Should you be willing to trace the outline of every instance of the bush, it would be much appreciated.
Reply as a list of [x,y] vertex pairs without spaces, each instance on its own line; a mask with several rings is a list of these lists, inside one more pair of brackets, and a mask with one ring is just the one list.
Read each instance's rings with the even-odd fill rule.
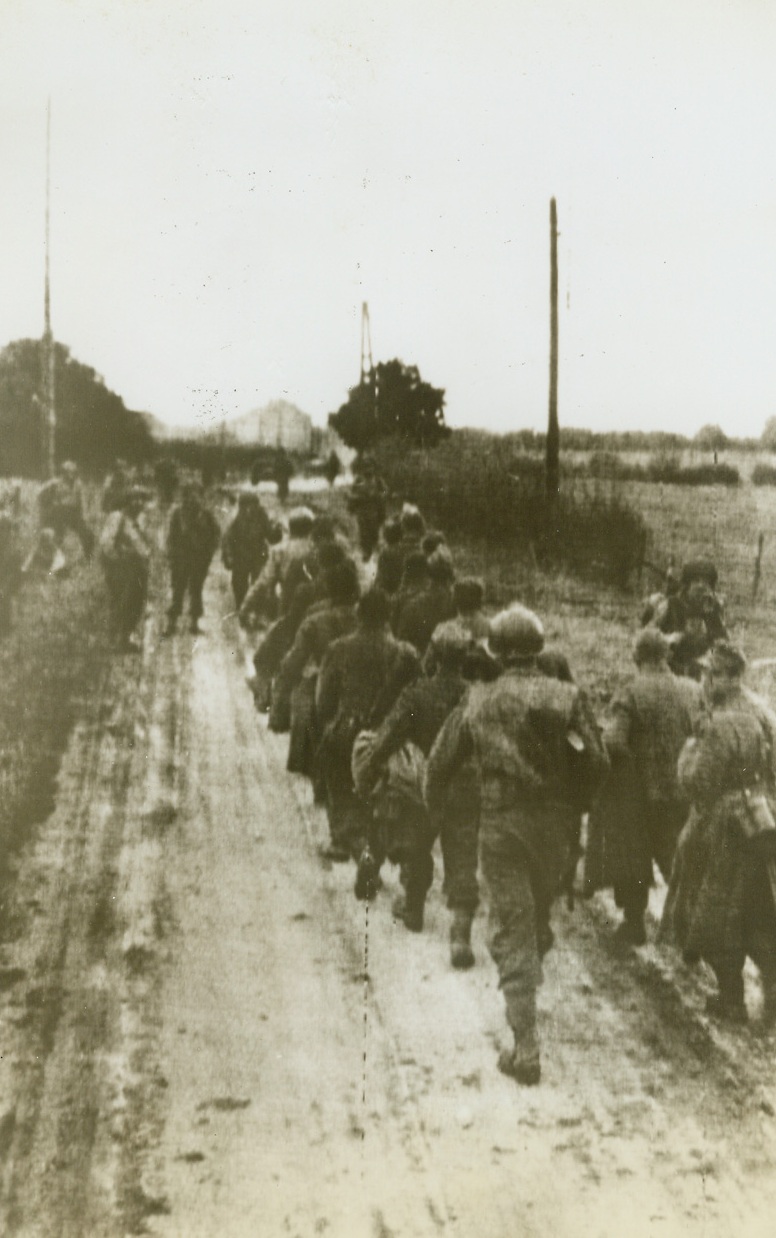
[[765,485],[776,485],[776,467],[763,463],[758,463],[752,471],[751,478],[753,484],[758,486]]
[[552,503],[545,496],[543,461],[537,456],[514,455],[505,457],[498,439],[483,441],[475,447],[470,439],[458,440],[456,435],[430,452],[402,452],[386,445],[379,451],[379,466],[389,487],[397,496],[417,504],[428,520],[443,529],[448,536],[475,538],[516,549],[544,566],[565,566],[580,574],[593,574],[623,588],[643,560],[647,531],[641,516],[620,498],[585,486],[566,490]]

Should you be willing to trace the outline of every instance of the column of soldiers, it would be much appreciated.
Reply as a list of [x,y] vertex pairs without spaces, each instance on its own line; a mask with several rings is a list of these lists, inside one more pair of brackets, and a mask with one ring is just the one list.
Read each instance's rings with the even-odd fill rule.
[[[652,598],[634,646],[634,673],[613,697],[601,726],[561,650],[546,648],[541,619],[519,603],[487,616],[483,581],[456,577],[452,555],[441,534],[428,530],[418,509],[406,503],[400,514],[383,521],[375,549],[372,526],[360,529],[360,555],[321,517],[304,508],[290,512],[288,536],[274,549],[240,608],[244,623],[261,613],[270,625],[256,652],[253,689],[272,730],[290,732],[288,769],[310,777],[316,801],[326,807],[330,839],[321,852],[326,863],[354,864],[354,896],[371,900],[380,893],[384,863],[398,865],[401,893],[393,900],[392,915],[411,932],[423,931],[425,901],[434,877],[433,845],[440,839],[453,968],[466,969],[475,963],[471,934],[482,883],[487,894],[489,950],[498,970],[513,1042],[499,1057],[499,1069],[524,1085],[537,1084],[541,1075],[536,1003],[544,956],[552,944],[551,908],[559,893],[572,889],[587,823],[581,894],[611,887],[624,916],[615,937],[629,948],[647,943],[646,911],[656,863],[669,888],[659,939],[677,944],[689,964],[703,958],[714,970],[719,987],[707,1007],[720,1018],[744,1021],[743,967],[747,956],[761,969],[765,1027],[776,1019],[776,716],[742,684],[746,659],[727,638],[714,566],[701,560],[670,576],[664,594]],[[366,549],[375,550],[365,576],[363,560]]]
[[[634,648],[634,673],[614,695],[600,726],[562,651],[546,647],[541,619],[518,602],[489,616],[482,580],[458,576],[443,534],[427,529],[419,509],[409,504],[375,530],[367,520],[356,551],[329,516],[301,507],[289,511],[287,533],[274,526],[254,495],[245,495],[223,536],[198,487],[185,485],[169,516],[167,538],[171,593],[166,634],[173,635],[187,597],[189,626],[199,631],[204,580],[219,542],[243,625],[263,624],[250,687],[272,730],[289,734],[288,771],[310,778],[315,800],[326,808],[329,837],[322,856],[326,864],[353,864],[353,894],[364,901],[378,897],[385,863],[398,866],[401,891],[391,910],[409,932],[421,932],[439,838],[450,919],[450,961],[456,970],[473,967],[472,924],[483,884],[487,897],[489,950],[497,968],[513,1042],[500,1056],[499,1068],[524,1086],[541,1078],[536,1002],[544,955],[552,946],[551,909],[560,892],[572,890],[587,822],[581,893],[611,888],[624,916],[615,936],[627,948],[645,945],[647,908],[656,865],[669,887],[658,939],[677,945],[689,966],[703,959],[718,979],[709,1012],[736,1023],[749,1019],[742,985],[745,960],[752,959],[761,973],[764,1027],[776,1021],[776,716],[744,685],[745,657],[728,639],[714,566],[701,559],[669,574],[664,591],[650,599]],[[139,516],[148,493],[117,481],[103,499],[108,516],[99,547],[109,593],[112,630],[119,648],[137,648],[133,634],[145,608],[150,544]],[[84,540],[75,515],[69,526]]]

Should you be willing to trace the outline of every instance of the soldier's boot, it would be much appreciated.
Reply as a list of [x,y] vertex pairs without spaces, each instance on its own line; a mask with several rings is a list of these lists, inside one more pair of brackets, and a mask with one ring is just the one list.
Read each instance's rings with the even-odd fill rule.
[[471,968],[475,962],[474,956],[471,946],[471,933],[473,914],[467,909],[456,908],[453,912],[453,917],[450,929],[450,957],[453,968],[463,970]]
[[498,1069],[523,1086],[536,1086],[541,1080],[540,1052],[536,1028],[536,987],[525,975],[516,974],[502,981],[508,1020],[514,1036],[514,1047],[501,1052],[498,1059]]
[[730,975],[717,973],[719,989],[718,993],[710,996],[706,1002],[706,1011],[714,1017],[732,1023],[743,1024],[747,1022],[748,1018],[744,997],[743,977],[742,973]]
[[370,848],[365,846],[358,861],[354,889],[355,897],[361,901],[370,901],[375,898],[381,883],[378,863]]
[[404,912],[402,917],[405,927],[410,931],[419,933],[423,930],[426,893],[411,888],[406,891]]
[[615,932],[615,939],[619,944],[629,946],[644,946],[647,939],[643,912],[635,908],[625,907],[623,920]]

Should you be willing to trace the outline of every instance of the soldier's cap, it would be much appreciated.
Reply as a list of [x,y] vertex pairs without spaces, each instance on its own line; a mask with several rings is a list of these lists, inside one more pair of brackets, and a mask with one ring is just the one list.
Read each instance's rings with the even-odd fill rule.
[[711,560],[704,558],[688,561],[683,567],[681,573],[681,584],[685,589],[696,582],[701,582],[712,590],[716,590],[718,579],[718,574],[716,566]]
[[747,667],[747,660],[742,650],[728,641],[720,640],[715,643],[700,662],[700,665],[709,670],[736,678],[742,677]]
[[439,581],[446,583],[452,580],[454,576],[453,562],[451,553],[447,545],[443,544],[435,549],[428,559],[428,573],[432,580]]
[[670,643],[662,631],[655,627],[649,626],[642,629],[636,638],[633,648],[633,660],[638,664],[649,662],[655,663],[667,660],[670,652]]
[[425,529],[425,521],[419,509],[414,505],[405,503],[402,509],[400,521],[403,532],[406,533],[422,535]]
[[516,603],[499,613],[491,620],[488,645],[491,652],[499,656],[518,658],[530,658],[540,653],[544,645],[544,632],[542,624],[537,615],[525,607]]
[[472,640],[469,633],[457,619],[451,619],[440,624],[435,628],[431,638],[432,650],[443,660],[463,658],[472,646]]
[[484,583],[479,577],[463,577],[456,581],[453,591],[453,601],[458,611],[465,613],[477,610],[483,606],[485,592]]
[[70,460],[66,460],[60,464],[60,472],[64,474],[73,475],[77,473],[78,469],[74,461]]

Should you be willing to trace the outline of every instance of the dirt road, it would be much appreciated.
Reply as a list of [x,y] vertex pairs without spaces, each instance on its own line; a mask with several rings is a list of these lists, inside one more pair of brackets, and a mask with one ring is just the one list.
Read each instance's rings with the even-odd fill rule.
[[435,889],[421,937],[391,919],[392,873],[371,909],[354,901],[351,870],[325,867],[317,854],[326,826],[304,783],[284,773],[284,740],[267,733],[244,683],[244,646],[231,625],[225,578],[213,573],[204,636],[161,640],[159,614],[148,617],[142,656],[116,658],[73,735],[60,775],[56,810],[23,853],[3,911],[0,950],[0,1231],[10,1235],[298,1236],[413,1238],[430,1235],[693,1235],[772,1235],[776,1203],[776,1097],[772,1044],[747,1031],[721,1032],[701,1015],[703,982],[677,973],[652,947],[623,958],[610,945],[606,903],[559,912],[540,1002],[545,1075],[538,1089],[520,1090],[495,1070],[496,1049],[507,1029],[479,918],[475,927],[476,969],[453,973],[447,962],[447,914]]

